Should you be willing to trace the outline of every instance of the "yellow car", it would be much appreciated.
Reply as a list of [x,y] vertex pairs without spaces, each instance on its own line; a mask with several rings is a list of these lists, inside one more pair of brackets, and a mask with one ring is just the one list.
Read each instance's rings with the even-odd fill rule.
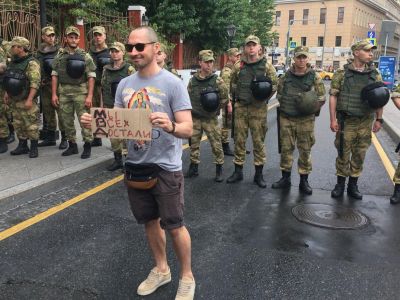
[[333,72],[323,71],[318,71],[318,73],[322,79],[327,80],[332,80],[332,78],[334,74]]

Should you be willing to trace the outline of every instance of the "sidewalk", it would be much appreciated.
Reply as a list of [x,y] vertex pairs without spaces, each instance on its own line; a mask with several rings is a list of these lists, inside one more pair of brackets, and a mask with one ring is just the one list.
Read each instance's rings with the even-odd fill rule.
[[383,116],[384,120],[384,129],[385,129],[396,144],[400,141],[400,112],[394,104],[392,100],[389,100],[389,102],[384,108]]
[[12,196],[70,174],[77,172],[105,161],[113,158],[113,154],[111,150],[111,145],[109,139],[103,139],[103,147],[92,147],[91,157],[87,159],[81,159],[80,156],[83,150],[83,144],[80,131],[80,126],[75,119],[77,131],[77,141],[79,154],[66,157],[61,156],[62,150],[58,150],[59,140],[57,142],[57,146],[45,147],[39,147],[39,158],[29,158],[28,154],[16,156],[11,156],[10,151],[16,148],[18,143],[17,139],[13,143],[8,145],[9,150],[6,153],[0,154],[0,199]]

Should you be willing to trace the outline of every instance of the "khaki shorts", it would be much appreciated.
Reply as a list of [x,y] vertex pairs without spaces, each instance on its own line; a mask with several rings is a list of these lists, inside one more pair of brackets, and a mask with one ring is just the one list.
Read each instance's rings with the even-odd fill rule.
[[155,219],[161,218],[160,223],[162,228],[168,230],[178,228],[184,226],[183,218],[184,204],[184,199],[183,195],[184,187],[184,181],[182,171],[178,171],[172,172],[163,170],[158,173],[158,182],[154,187],[148,190],[141,190],[133,189],[128,187],[128,193],[131,209],[136,219],[139,224],[144,224]]

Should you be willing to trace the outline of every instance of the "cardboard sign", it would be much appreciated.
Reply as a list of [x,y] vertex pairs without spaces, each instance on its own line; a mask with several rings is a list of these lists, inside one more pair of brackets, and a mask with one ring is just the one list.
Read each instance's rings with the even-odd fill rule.
[[92,131],[94,136],[99,138],[128,139],[148,141],[152,139],[152,125],[149,118],[151,111],[147,109],[128,109],[116,108],[112,109],[102,108],[91,108],[92,123],[91,125]]

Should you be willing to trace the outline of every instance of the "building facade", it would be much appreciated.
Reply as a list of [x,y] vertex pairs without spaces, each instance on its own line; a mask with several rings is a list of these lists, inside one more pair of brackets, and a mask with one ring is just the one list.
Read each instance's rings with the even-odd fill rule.
[[381,29],[383,20],[397,21],[396,32],[393,39],[388,39],[386,50],[387,55],[399,56],[400,18],[400,4],[398,0],[306,0],[275,0],[276,9],[275,21],[272,31],[278,33],[274,45],[268,49],[270,53],[274,53],[274,64],[290,63],[287,52],[290,58],[294,46],[302,45],[309,47],[311,54],[311,64],[318,68],[331,69],[336,69],[343,66],[352,55],[350,47],[355,42],[368,37],[368,32],[374,31],[378,49],[374,52],[375,59],[384,54],[386,34],[381,42]]

